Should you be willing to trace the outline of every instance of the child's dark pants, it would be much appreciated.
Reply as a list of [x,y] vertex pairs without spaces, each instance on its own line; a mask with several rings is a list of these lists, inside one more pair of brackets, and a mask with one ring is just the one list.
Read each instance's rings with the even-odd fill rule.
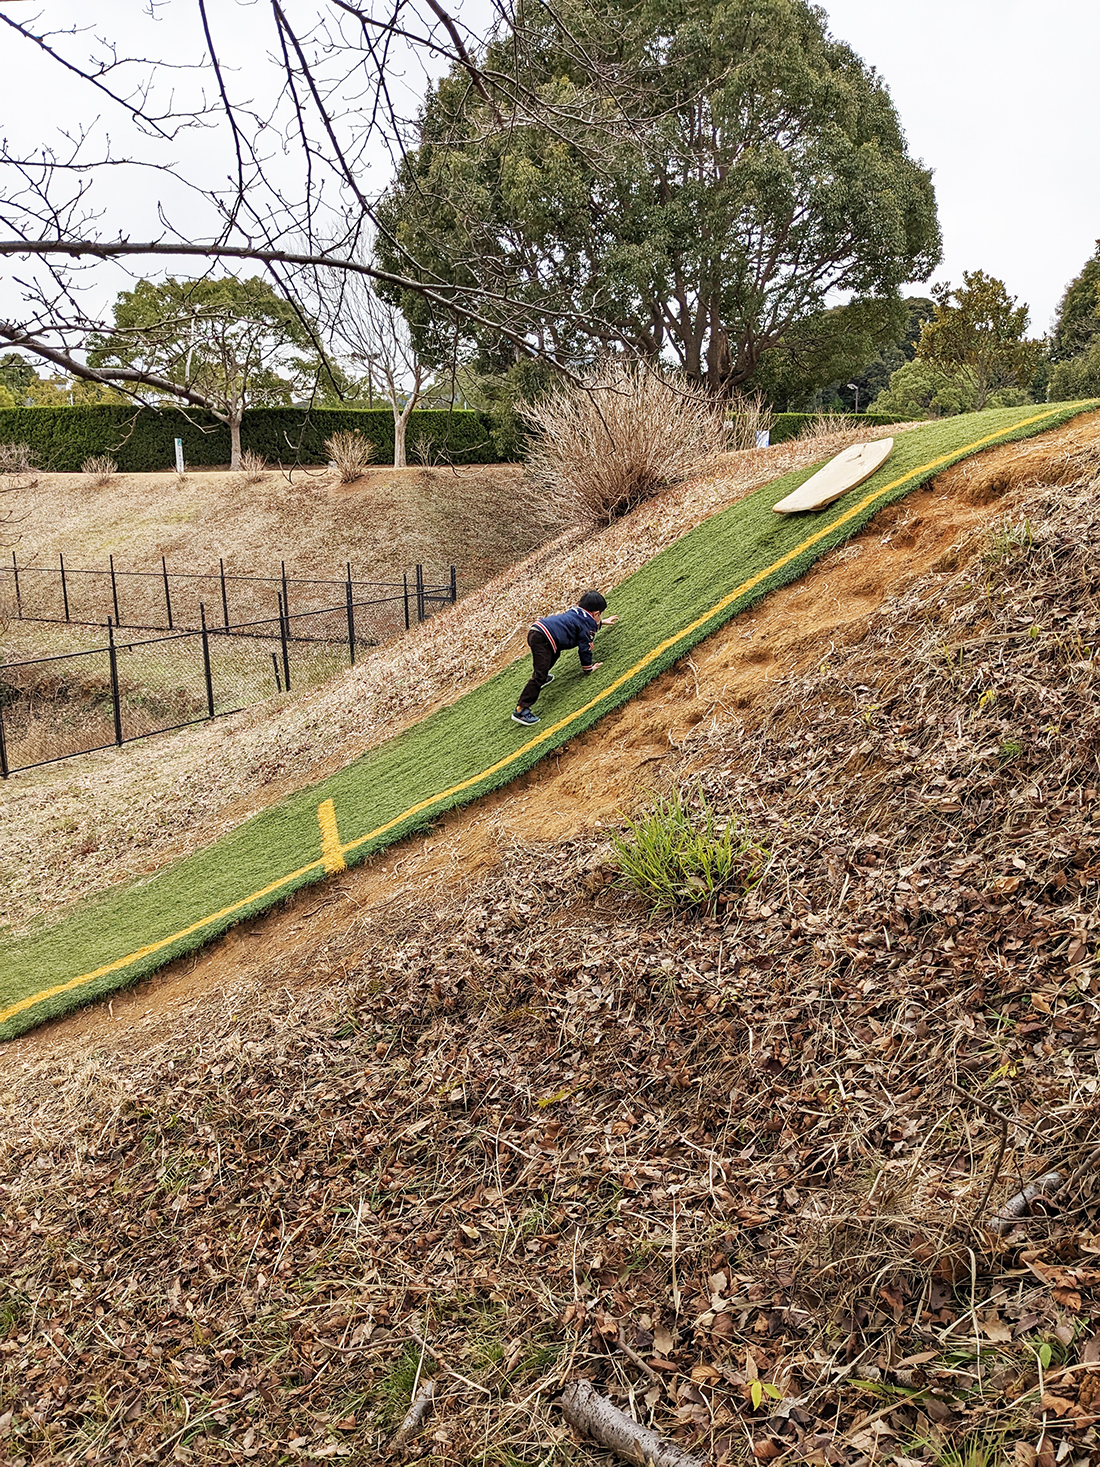
[[517,707],[523,709],[530,708],[536,701],[542,688],[547,684],[549,672],[560,655],[545,634],[537,628],[532,628],[528,634],[527,641],[533,657],[533,674],[523,689],[518,700]]

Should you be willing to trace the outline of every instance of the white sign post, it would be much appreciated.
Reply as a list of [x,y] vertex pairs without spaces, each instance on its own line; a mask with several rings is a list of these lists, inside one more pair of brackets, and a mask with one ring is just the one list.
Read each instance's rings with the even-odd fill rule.
[[177,474],[181,476],[185,473],[185,467],[183,449],[183,443],[181,437],[176,437],[174,441],[175,447],[175,461]]

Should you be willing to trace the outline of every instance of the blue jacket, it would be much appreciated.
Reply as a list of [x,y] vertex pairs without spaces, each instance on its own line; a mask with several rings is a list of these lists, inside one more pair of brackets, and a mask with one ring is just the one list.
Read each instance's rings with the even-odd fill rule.
[[599,627],[595,617],[577,605],[563,612],[547,616],[533,623],[531,630],[541,630],[558,653],[577,646],[582,667],[590,667],[593,662],[592,641]]

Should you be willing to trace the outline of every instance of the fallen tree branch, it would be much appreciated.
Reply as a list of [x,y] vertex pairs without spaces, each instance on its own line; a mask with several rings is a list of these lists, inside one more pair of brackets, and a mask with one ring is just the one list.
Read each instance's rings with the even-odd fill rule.
[[390,1442],[391,1450],[402,1446],[409,1441],[419,1428],[431,1408],[436,1389],[436,1380],[427,1380],[420,1387],[413,1399],[409,1409]]
[[591,1383],[585,1380],[577,1380],[570,1383],[562,1393],[561,1404],[566,1420],[578,1431],[624,1459],[641,1467],[704,1467],[703,1462],[635,1421],[597,1393]]
[[612,1343],[625,1354],[650,1381],[663,1387],[664,1383],[661,1378],[639,1355],[624,1339],[620,1328]]
[[998,1211],[987,1220],[988,1230],[999,1235],[1009,1232],[1018,1220],[1027,1214],[1031,1203],[1035,1200],[1052,1192],[1061,1186],[1064,1177],[1057,1171],[1050,1171],[1040,1176],[1004,1203]]

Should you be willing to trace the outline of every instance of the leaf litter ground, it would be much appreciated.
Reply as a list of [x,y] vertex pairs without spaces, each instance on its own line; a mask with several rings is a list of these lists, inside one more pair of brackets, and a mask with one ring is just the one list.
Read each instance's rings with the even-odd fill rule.
[[[580,1375],[673,1438],[718,1460],[928,1461],[984,1446],[1018,1462],[1088,1461],[1096,1450],[1098,1230],[1092,1185],[1096,1139],[1097,665],[1100,504],[1095,449],[1078,449],[1030,465],[1055,486],[1032,490],[1014,452],[964,469],[974,496],[1005,494],[995,526],[946,555],[936,573],[874,617],[865,638],[779,686],[761,723],[724,715],[699,724],[678,765],[683,787],[744,816],[774,854],[767,882],[721,918],[653,922],[615,886],[604,835],[524,847],[468,890],[412,894],[331,940],[315,974],[330,991],[206,1026],[120,1062],[41,1071],[5,1097],[3,1445],[12,1461],[376,1460],[406,1407],[418,1366],[439,1379],[438,1407],[412,1452],[436,1463],[591,1461],[552,1408],[562,1381]],[[1003,1241],[979,1222],[1026,1181],[1056,1166],[1069,1181],[1062,1196]]]

